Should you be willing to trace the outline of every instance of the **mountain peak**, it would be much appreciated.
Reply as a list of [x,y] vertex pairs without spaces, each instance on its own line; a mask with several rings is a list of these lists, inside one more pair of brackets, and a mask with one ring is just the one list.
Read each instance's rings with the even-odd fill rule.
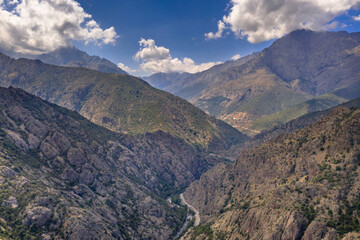
[[84,67],[103,72],[107,73],[128,74],[110,61],[106,59],[95,56],[90,56],[85,52],[78,49],[73,46],[68,46],[70,47],[65,47],[59,48],[51,52],[43,54],[33,57],[39,59],[45,63],[56,65],[64,66],[79,67]]
[[90,56],[85,52],[78,49],[73,46],[69,46],[67,47],[61,47],[55,50],[50,52],[37,55],[22,54],[4,50],[0,49],[1,53],[17,59],[19,58],[38,59],[47,64],[62,66],[79,67],[83,67],[95,70],[106,73],[129,74],[124,71],[115,64],[107,59],[96,56]]

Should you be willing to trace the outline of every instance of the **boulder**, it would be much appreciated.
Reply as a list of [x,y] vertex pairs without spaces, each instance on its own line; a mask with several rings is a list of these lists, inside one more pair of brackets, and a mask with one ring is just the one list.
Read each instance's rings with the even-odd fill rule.
[[46,136],[48,132],[48,128],[46,125],[32,117],[30,117],[30,118],[26,124],[26,128],[28,131],[41,139],[45,137]]
[[281,239],[284,240],[294,240],[299,239],[305,226],[307,225],[308,220],[302,215],[296,212],[293,212],[290,216],[288,221],[285,227],[284,232]]
[[69,161],[71,165],[78,166],[80,166],[86,162],[87,160],[84,153],[81,149],[72,147],[68,150],[67,156],[68,160]]
[[54,147],[47,142],[43,141],[41,144],[40,149],[41,151],[47,159],[51,159],[57,156],[59,153],[58,149]]
[[14,132],[10,130],[5,130],[6,133],[9,138],[16,146],[25,151],[26,151],[30,148],[29,147],[25,140],[23,140],[21,136],[17,133]]
[[27,209],[25,212],[25,216],[23,220],[23,224],[28,227],[32,225],[39,228],[47,224],[51,219],[52,215],[52,211],[49,209],[45,207],[35,207],[33,208]]
[[71,143],[65,135],[61,133],[56,131],[57,132],[54,132],[50,138],[53,143],[59,148],[61,152],[65,152],[66,151],[71,147]]
[[0,175],[4,177],[14,177],[18,175],[15,171],[5,166],[0,166]]
[[31,149],[35,149],[39,146],[41,142],[39,138],[34,135],[30,133],[28,137],[29,148]]
[[63,179],[68,180],[66,181],[74,182],[78,180],[79,178],[78,172],[77,174],[76,171],[69,167],[68,167],[66,168],[65,168],[62,175]]
[[80,178],[82,182],[89,185],[93,183],[94,179],[94,176],[90,170],[86,169],[85,170],[84,169],[80,175]]
[[305,232],[305,233],[302,239],[307,240],[321,240],[319,239],[333,240],[337,239],[336,232],[332,230],[334,229],[329,229],[322,223],[318,221],[313,221],[308,227]]

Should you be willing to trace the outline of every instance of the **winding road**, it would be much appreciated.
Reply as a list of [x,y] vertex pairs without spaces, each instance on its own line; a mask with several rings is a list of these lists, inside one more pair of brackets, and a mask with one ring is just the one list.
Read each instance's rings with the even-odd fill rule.
[[195,212],[195,218],[194,227],[198,226],[200,223],[200,216],[199,211],[194,208],[193,206],[186,202],[185,198],[184,198],[183,194],[180,194],[180,198],[183,204],[184,204],[193,211]]

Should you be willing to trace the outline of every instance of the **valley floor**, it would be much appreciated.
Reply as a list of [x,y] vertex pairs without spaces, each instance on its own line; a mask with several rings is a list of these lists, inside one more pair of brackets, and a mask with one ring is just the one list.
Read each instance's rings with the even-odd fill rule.
[[198,226],[200,223],[200,214],[198,210],[193,207],[193,206],[186,202],[186,201],[183,194],[180,194],[180,198],[183,204],[185,205],[193,211],[195,212],[195,218],[194,227]]

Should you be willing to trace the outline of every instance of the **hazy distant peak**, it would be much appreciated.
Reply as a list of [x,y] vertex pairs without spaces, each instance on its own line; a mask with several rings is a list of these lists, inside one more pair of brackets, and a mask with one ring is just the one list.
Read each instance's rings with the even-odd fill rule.
[[51,52],[37,56],[35,57],[46,63],[56,65],[70,66],[79,67],[85,67],[107,73],[128,74],[121,69],[115,64],[108,60],[97,56],[90,56],[85,52],[78,49],[72,46],[70,47],[63,47]]
[[73,46],[67,47],[62,47],[50,52],[37,55],[22,54],[13,52],[5,51],[0,49],[0,51],[11,57],[16,58],[23,58],[38,59],[45,63],[55,65],[63,66],[80,67],[84,67],[95,70],[107,73],[129,74],[117,66],[117,65],[106,59],[96,56],[90,56],[85,52],[78,49]]

